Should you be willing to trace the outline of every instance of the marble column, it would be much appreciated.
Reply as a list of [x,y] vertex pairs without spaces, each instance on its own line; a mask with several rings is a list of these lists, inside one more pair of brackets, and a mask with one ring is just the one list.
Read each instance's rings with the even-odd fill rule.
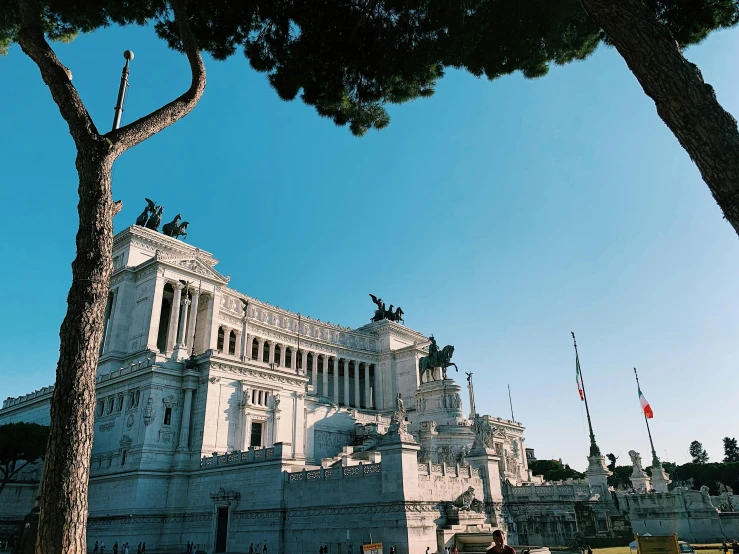
[[269,359],[268,363],[272,364],[274,363],[275,351],[275,345],[274,341],[270,341],[269,348],[268,361]]
[[258,342],[258,354],[257,359],[258,363],[263,361],[264,341],[265,340],[260,337],[255,338]]
[[192,291],[192,303],[190,309],[190,318],[186,342],[187,352],[190,355],[194,353],[194,344],[199,302],[199,291]]
[[334,357],[333,368],[333,400],[335,404],[339,404],[339,362],[338,357]]
[[246,343],[248,335],[247,330],[247,317],[245,312],[242,318],[242,329],[240,347],[240,357],[241,361],[245,361],[249,355],[246,349],[248,344]]
[[312,364],[311,379],[309,384],[313,386],[315,391],[317,392],[317,380],[318,360],[318,356],[314,351],[312,358]]
[[286,355],[287,349],[286,345],[282,344],[280,350],[280,367],[285,368],[286,366]]
[[185,296],[182,300],[181,305],[180,316],[177,335],[177,341],[173,353],[173,359],[183,359],[187,357],[186,353],[187,349],[185,344],[187,320],[190,301],[187,297],[187,290]]
[[234,330],[235,336],[235,343],[234,354],[237,358],[241,359],[242,354],[242,350],[243,338],[241,331]]
[[354,363],[354,381],[355,401],[353,405],[354,407],[359,408],[361,407],[360,398],[360,385],[359,362],[355,360]]
[[364,390],[365,394],[364,398],[365,402],[365,408],[369,409],[371,407],[370,392],[370,365],[367,361],[364,364]]
[[149,324],[146,347],[153,352],[159,351],[158,346],[158,337],[161,314],[163,293],[166,282],[163,277],[157,276],[154,286],[154,293],[151,300],[150,311],[147,313]]
[[192,402],[194,389],[190,387],[185,388],[184,403],[182,415],[180,435],[178,450],[188,450],[189,446],[189,434],[191,414]]
[[303,375],[307,375],[307,359],[308,353],[306,350],[302,350],[301,353],[302,354],[301,361],[301,370],[303,374]]
[[184,286],[180,283],[176,283],[174,286],[174,295],[171,308],[166,346],[166,351],[170,352],[173,350],[177,336],[177,329],[180,313],[181,293]]
[[112,291],[112,296],[110,305],[110,309],[107,315],[107,319],[106,323],[107,325],[104,342],[103,349],[103,353],[107,352],[110,348],[113,332],[114,319],[116,312],[116,304],[118,297],[118,290],[117,288]]
[[248,360],[253,358],[252,357],[253,346],[254,336],[249,334],[246,341],[246,345],[244,354],[244,358]]
[[346,407],[349,407],[350,390],[349,375],[349,360],[345,358],[344,361],[344,395],[343,402]]
[[328,356],[324,354],[322,367],[323,375],[322,384],[323,388],[322,392],[322,396],[328,398],[329,396],[329,386],[328,371],[329,363]]

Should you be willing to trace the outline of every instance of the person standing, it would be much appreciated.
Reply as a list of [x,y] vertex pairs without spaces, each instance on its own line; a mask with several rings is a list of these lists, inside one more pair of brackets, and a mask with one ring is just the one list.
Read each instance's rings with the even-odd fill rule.
[[455,544],[454,550],[454,554],[459,554],[458,548]]
[[137,550],[137,554],[141,554],[141,541],[138,545]]
[[118,554],[118,544],[116,540],[113,546],[113,554]]
[[267,554],[267,545],[265,540],[262,551],[262,554]]
[[98,541],[96,541],[94,546],[93,553],[94,554],[99,554],[99,548]]
[[514,549],[505,543],[504,538],[504,533],[500,530],[495,530],[493,533],[493,544],[491,548],[487,550],[487,554],[516,554]]
[[142,544],[142,554],[145,554],[146,550],[146,544],[144,541]]
[[425,554],[430,554],[430,547],[427,546],[427,548]]
[[254,552],[253,543],[250,543],[249,550],[249,554],[254,554]]
[[123,550],[123,554],[129,554],[129,545],[127,541],[124,545]]
[[104,541],[101,541],[100,552],[101,554],[105,554],[105,545]]

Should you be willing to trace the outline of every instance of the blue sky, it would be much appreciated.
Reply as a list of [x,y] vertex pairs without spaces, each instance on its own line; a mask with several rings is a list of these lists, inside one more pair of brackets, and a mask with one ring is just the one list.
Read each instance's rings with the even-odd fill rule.
[[[684,463],[690,441],[701,440],[714,461],[722,456],[721,437],[739,435],[736,420],[739,240],[721,215],[694,165],[662,122],[615,50],[602,48],[587,61],[555,69],[545,78],[530,82],[517,75],[492,83],[453,71],[440,82],[435,97],[392,108],[390,127],[358,139],[297,101],[285,104],[240,55],[226,62],[207,61],[208,87],[198,107],[185,119],[122,156],[114,167],[114,197],[125,203],[115,222],[117,231],[133,223],[148,196],[165,206],[165,222],[179,211],[190,224],[189,242],[214,253],[233,288],[290,310],[344,325],[362,326],[374,312],[368,292],[403,308],[407,325],[455,346],[455,360],[463,371],[473,371],[478,412],[510,417],[506,385],[511,385],[516,419],[527,425],[527,442],[540,458],[557,457],[583,470],[588,447],[583,405],[577,397],[571,330],[576,332],[596,437],[603,451],[628,459],[627,450],[649,451],[631,367],[638,367],[644,392],[655,412],[652,429],[660,457]],[[34,65],[15,47],[0,63],[0,143],[4,215],[0,223],[5,255],[0,326],[0,397],[17,396],[53,382],[77,224],[73,142]],[[187,60],[166,48],[148,28],[111,28],[56,47],[100,130],[109,130],[125,48],[135,51],[124,124],[174,98],[188,86]],[[688,52],[729,112],[739,114],[737,90],[739,31],[720,32]]]

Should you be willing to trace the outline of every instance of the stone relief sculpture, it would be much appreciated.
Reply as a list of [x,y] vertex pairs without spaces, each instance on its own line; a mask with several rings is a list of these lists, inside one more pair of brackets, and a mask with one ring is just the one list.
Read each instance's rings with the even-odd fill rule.
[[475,437],[473,448],[493,448],[493,434],[495,430],[483,417],[475,417],[472,427]]
[[473,511],[481,514],[484,510],[484,504],[479,500],[475,499],[474,491],[474,487],[470,487],[452,503],[461,511]]
[[156,411],[154,407],[152,397],[148,397],[147,404],[144,410],[144,415],[143,417],[145,426],[149,425],[153,422],[156,415]]

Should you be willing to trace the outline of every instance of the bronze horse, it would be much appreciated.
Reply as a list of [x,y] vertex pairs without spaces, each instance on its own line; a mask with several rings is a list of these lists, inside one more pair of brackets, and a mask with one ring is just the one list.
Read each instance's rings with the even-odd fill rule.
[[451,361],[455,346],[447,345],[436,354],[432,354],[419,358],[419,372],[421,380],[425,371],[430,371],[433,380],[433,369],[438,368],[442,369],[442,380],[447,379],[446,368],[453,366],[457,372],[458,368],[455,363]]

